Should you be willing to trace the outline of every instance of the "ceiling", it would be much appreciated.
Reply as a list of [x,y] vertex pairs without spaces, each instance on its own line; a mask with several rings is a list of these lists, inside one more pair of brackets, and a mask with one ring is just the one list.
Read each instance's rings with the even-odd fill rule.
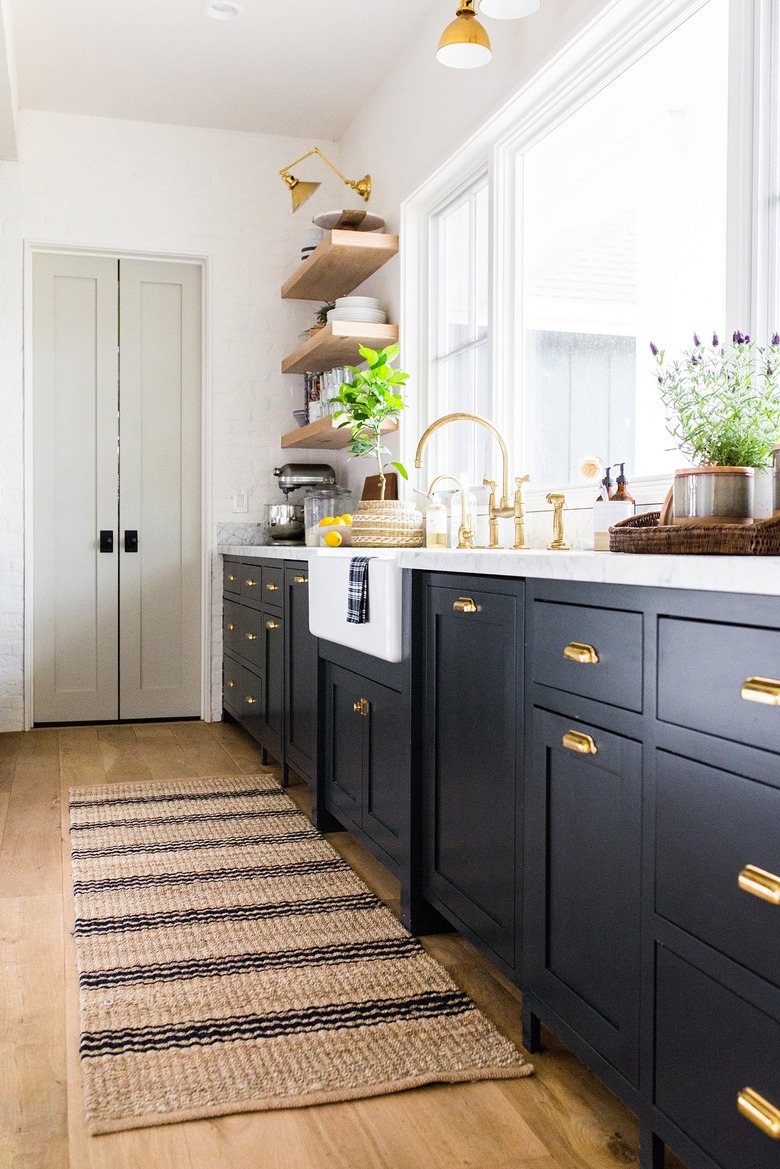
[[201,0],[10,0],[19,108],[262,133],[338,139],[372,89],[376,87],[430,8],[419,0],[262,0],[240,0],[244,14],[232,21],[215,20],[204,15]]

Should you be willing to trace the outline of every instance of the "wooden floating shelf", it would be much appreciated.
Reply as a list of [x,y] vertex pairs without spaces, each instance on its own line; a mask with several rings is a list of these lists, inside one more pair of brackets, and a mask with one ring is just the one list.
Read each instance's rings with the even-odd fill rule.
[[397,325],[354,322],[332,321],[307,341],[297,350],[282,361],[281,370],[283,374],[297,374],[309,372],[321,372],[346,364],[355,364],[360,361],[359,348],[361,344],[378,350],[397,342],[399,333]]
[[[336,450],[346,448],[352,440],[350,430],[347,426],[339,430],[337,421],[334,416],[329,415],[282,436],[280,445],[284,449],[323,449]],[[397,420],[387,420],[382,426],[382,433],[392,433],[398,429]]]
[[333,230],[327,234],[308,259],[301,264],[282,286],[281,298],[332,301],[348,294],[399,252],[399,239],[397,235],[343,230]]

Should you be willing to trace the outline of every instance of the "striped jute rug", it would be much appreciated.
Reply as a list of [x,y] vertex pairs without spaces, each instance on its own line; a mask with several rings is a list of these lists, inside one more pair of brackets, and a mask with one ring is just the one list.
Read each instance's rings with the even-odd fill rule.
[[524,1076],[533,1069],[352,871],[268,775],[78,788],[70,792],[71,840],[76,908],[75,935],[80,987],[81,1056],[88,1127],[93,1134],[236,1112],[308,1105],[377,1095],[429,1083]]

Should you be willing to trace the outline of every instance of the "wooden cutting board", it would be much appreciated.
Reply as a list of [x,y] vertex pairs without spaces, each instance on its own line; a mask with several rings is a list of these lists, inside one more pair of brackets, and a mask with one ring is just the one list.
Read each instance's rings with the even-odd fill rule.
[[[380,500],[380,495],[379,476],[375,475],[366,477],[364,486],[361,497],[362,500]],[[398,475],[395,471],[385,474],[386,483],[385,496],[386,500],[398,500]]]

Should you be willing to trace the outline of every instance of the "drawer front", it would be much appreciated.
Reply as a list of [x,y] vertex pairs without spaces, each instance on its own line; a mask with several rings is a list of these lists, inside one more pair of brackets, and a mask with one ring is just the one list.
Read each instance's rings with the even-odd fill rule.
[[719,1165],[733,1169],[776,1169],[780,1161],[780,1143],[763,1132],[738,1111],[738,1095],[748,1086],[769,1104],[780,1110],[780,1023],[666,949],[659,947],[657,953],[656,1063],[655,1104]]
[[247,606],[241,606],[240,631],[239,641],[240,645],[239,653],[256,670],[261,673],[264,671],[264,646],[266,617],[261,611]]
[[223,642],[224,648],[238,654],[243,654],[243,649],[241,638],[241,622],[243,610],[239,602],[226,599],[223,602]]
[[[659,621],[658,717],[666,722],[780,753],[780,630],[661,617]],[[776,682],[777,695],[761,693],[761,687],[743,688],[754,677]]]
[[261,574],[262,586],[262,597],[264,605],[270,605],[281,608],[284,600],[284,567],[267,567],[263,566]]
[[250,732],[259,738],[259,729],[262,724],[263,696],[262,679],[246,668],[226,657],[223,668],[223,697],[224,705],[241,720]]
[[241,578],[242,566],[234,562],[223,562],[223,592],[230,593],[240,594],[241,590]]
[[241,564],[240,569],[240,588],[242,597],[248,600],[259,603],[262,598],[262,570],[260,566],[256,565]]
[[532,681],[560,690],[637,712],[643,709],[643,617],[640,613],[538,600],[533,604],[533,654],[531,669]]
[[[665,752],[657,752],[656,793],[656,912],[777,985],[780,980],[780,790]],[[750,866],[770,875],[752,886],[749,872],[742,878],[748,889],[739,886],[739,877]],[[774,886],[776,902],[771,901]]]

